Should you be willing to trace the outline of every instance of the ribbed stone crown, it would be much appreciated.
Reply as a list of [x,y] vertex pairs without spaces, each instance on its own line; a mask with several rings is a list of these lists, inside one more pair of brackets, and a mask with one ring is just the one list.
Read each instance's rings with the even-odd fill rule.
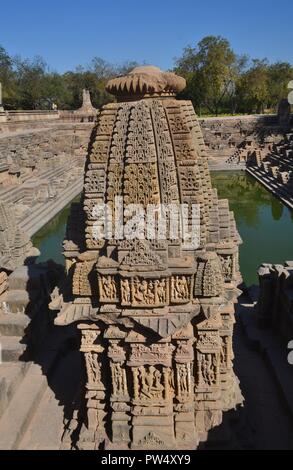
[[155,96],[157,95],[162,96],[171,96],[176,94],[183,90],[186,86],[186,82],[184,78],[180,77],[173,73],[161,71],[158,67],[152,66],[140,66],[142,67],[137,67],[127,74],[113,79],[108,82],[106,87],[107,91],[122,100],[129,99],[138,99],[138,97]]

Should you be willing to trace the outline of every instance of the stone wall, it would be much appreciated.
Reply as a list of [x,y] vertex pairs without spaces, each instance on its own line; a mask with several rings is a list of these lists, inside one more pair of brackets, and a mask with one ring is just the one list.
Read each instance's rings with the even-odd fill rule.
[[259,297],[256,306],[256,310],[259,326],[263,327],[270,327],[276,332],[278,332],[287,342],[293,338],[293,261],[289,261],[282,265],[264,264],[260,267],[258,272],[259,278]]
[[79,193],[82,187],[82,176],[85,157],[94,123],[59,122],[51,123],[47,122],[45,127],[40,128],[36,126],[16,132],[7,134],[0,134],[0,201],[7,205],[12,205],[16,217],[20,224],[21,228],[31,236],[47,222]]
[[288,129],[279,125],[277,116],[273,115],[262,115],[258,116],[246,116],[230,117],[208,118],[199,119],[207,149],[209,154],[209,164],[210,168],[215,170],[228,169],[245,169],[247,159],[257,151],[262,149],[264,154],[270,150],[270,146],[279,141]]
[[45,110],[16,110],[12,111],[0,111],[0,134],[14,132],[14,131],[28,129],[33,127],[34,128],[41,126],[46,125],[50,122],[54,122],[60,120],[61,115],[59,111]]
[[48,127],[55,124],[67,122],[84,123],[94,122],[96,119],[96,112],[93,107],[93,111],[85,110],[70,111],[58,110],[55,111],[51,110],[45,110],[5,111],[0,111],[0,135],[29,130],[34,130]]
[[[83,169],[95,119],[77,113],[73,120],[60,119],[60,113],[29,112],[9,114],[0,112],[0,347],[0,421],[6,433],[0,432],[0,448],[12,448],[18,440],[47,386],[46,372],[54,365],[59,353],[55,343],[45,355],[41,352],[52,332],[52,313],[48,309],[49,297],[63,273],[63,268],[51,261],[44,263],[37,263],[38,250],[32,247],[30,237],[82,191]],[[19,411],[12,403],[14,418],[7,417],[6,411],[13,395],[20,405]],[[27,382],[32,389],[23,393],[18,391],[18,384]],[[45,361],[40,365],[35,364],[39,359]],[[15,432],[10,428],[17,422]],[[39,383],[36,377],[36,370],[39,375]],[[13,117],[8,122],[6,117]]]
[[[40,347],[50,328],[52,318],[48,311],[48,296],[56,284],[58,277],[63,272],[63,268],[50,261],[46,263],[35,264],[39,251],[32,247],[30,237],[51,219],[81,192],[83,180],[83,168],[94,123],[64,122],[57,120],[22,122],[6,128],[6,132],[0,133],[0,338],[2,358],[5,364],[12,362],[12,368],[5,368],[8,377],[19,358],[26,360],[31,353]],[[7,402],[6,376],[0,383],[0,418]]]

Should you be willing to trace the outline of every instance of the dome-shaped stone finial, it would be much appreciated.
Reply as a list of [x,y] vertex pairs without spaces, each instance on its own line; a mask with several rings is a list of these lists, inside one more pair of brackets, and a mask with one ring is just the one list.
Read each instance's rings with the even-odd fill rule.
[[106,90],[110,93],[120,98],[125,99],[149,96],[172,96],[181,91],[186,87],[186,83],[185,79],[171,72],[163,72],[158,67],[152,66],[143,66],[135,68],[130,72],[127,75],[118,77],[111,80],[107,83]]

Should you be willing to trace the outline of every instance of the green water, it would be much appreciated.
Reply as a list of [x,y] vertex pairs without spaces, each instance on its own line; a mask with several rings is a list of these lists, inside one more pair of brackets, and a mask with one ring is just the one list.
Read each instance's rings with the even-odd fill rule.
[[[42,262],[51,259],[60,264],[64,265],[65,261],[62,253],[64,248],[62,246],[65,234],[66,228],[67,219],[69,215],[70,211],[70,203],[39,231],[33,236],[32,241],[35,247],[36,247],[40,250],[41,254],[38,258],[38,262]],[[72,201],[73,202],[77,201],[81,198],[79,196]]]
[[[218,190],[219,197],[229,199],[230,207],[234,212],[237,226],[243,242],[240,248],[240,267],[244,281],[249,285],[257,282],[257,269],[262,262],[275,263],[282,263],[287,260],[293,260],[293,213],[256,181],[244,172],[212,172],[212,178],[213,184]],[[33,238],[34,245],[40,249],[41,253],[38,261],[45,261],[51,258],[60,264],[64,264],[64,259],[62,253],[62,245],[65,233],[66,223],[70,207],[70,205],[65,208],[38,232]]]
[[257,276],[256,271],[260,264],[264,262],[271,263],[282,263],[287,260],[293,260],[293,212],[284,206],[279,200],[274,197],[261,185],[250,176],[244,172],[238,172],[223,171],[212,173],[212,178],[213,186],[217,188],[219,197],[229,199],[230,209],[234,211],[235,218],[240,235],[244,243],[240,247],[240,268],[244,281],[249,285],[257,282]]

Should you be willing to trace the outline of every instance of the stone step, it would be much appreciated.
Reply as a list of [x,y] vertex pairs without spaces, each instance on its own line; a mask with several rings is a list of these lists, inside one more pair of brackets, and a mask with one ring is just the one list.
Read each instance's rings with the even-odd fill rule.
[[42,171],[38,174],[38,178],[45,180],[47,180],[53,177],[62,176],[65,172],[70,166],[70,165],[66,163],[56,168],[47,168],[46,170]]
[[21,337],[25,334],[25,330],[29,324],[30,320],[26,315],[20,314],[0,314],[0,335],[7,336],[17,336]]
[[[22,185],[17,185],[19,186],[0,189],[0,199],[7,203],[17,203],[22,201],[23,195],[23,189]],[[38,175],[38,178],[47,180],[49,179],[61,177],[69,171],[70,167],[63,167],[61,168],[45,170],[42,174]],[[43,204],[37,203],[33,200],[33,207],[34,211],[38,207],[43,207]],[[23,181],[27,180],[31,177],[27,177]],[[66,187],[64,191],[68,190]],[[62,192],[60,196],[62,198]]]
[[0,421],[0,450],[11,450],[16,449],[16,447],[26,430],[34,412],[47,386],[47,382],[46,377],[42,374],[42,370],[40,366],[36,364],[31,364],[20,386],[15,393],[9,405],[3,415]]
[[82,365],[81,356],[78,351],[70,351],[61,357],[50,379],[50,386],[46,390],[34,414],[25,434],[17,446],[17,450],[56,450],[60,448],[62,437],[64,430],[64,410],[70,406],[74,399],[77,389],[80,385],[81,363]]
[[60,196],[57,201],[50,201],[46,203],[39,207],[37,211],[33,211],[30,216],[21,221],[20,228],[24,230],[29,236],[33,235],[48,222],[59,212],[77,196],[82,190],[82,186],[83,184],[81,180],[78,180],[63,192]]
[[57,450],[60,448],[62,437],[64,430],[63,417],[63,407],[59,405],[54,393],[48,386],[47,386],[41,399],[23,436],[23,437],[17,445],[17,450]]
[[246,169],[246,171],[258,180],[262,184],[272,193],[277,197],[286,205],[293,210],[293,194],[286,190],[283,184],[282,184],[275,178],[274,178],[257,167],[253,167],[253,166]]
[[289,349],[281,337],[269,328],[265,329],[261,329],[257,327],[255,315],[253,309],[249,306],[244,306],[239,311],[239,316],[247,336],[248,340],[253,342],[263,354],[268,362],[280,392],[292,417],[293,417],[293,365],[289,364],[288,357]]
[[0,419],[8,406],[13,396],[23,379],[30,365],[29,363],[21,362],[11,363],[1,363],[0,366]]
[[[30,363],[29,368],[24,378],[14,394],[0,421],[0,450],[10,450],[22,448],[21,441],[25,439],[23,445],[34,449],[37,442],[41,443],[47,448],[56,448],[56,441],[60,442],[60,424],[63,419],[63,410],[60,405],[65,404],[69,405],[72,400],[72,394],[76,391],[75,384],[80,384],[80,376],[79,355],[78,351],[69,352],[68,340],[72,339],[72,332],[68,329],[54,329],[43,344],[43,349],[37,356],[34,363]],[[72,359],[72,354],[76,356],[78,361]],[[49,382],[51,391],[47,391]],[[49,429],[52,424],[53,428]]]
[[23,183],[27,182],[31,177],[31,175],[27,175],[23,177],[22,176],[21,184],[10,186],[5,187],[0,189],[0,200],[2,200],[8,203],[15,203],[19,201],[23,198]]
[[21,343],[23,337],[15,336],[0,336],[1,356],[3,362],[18,362],[21,358],[25,358],[26,344]]
[[14,186],[9,186],[0,189],[0,199],[5,201],[10,200],[18,199],[20,198],[19,195],[21,195],[22,194],[21,185],[12,185]]
[[3,302],[8,312],[8,315],[14,315],[25,316],[25,313],[28,313],[28,306],[31,306],[32,302],[37,301],[37,296],[38,294],[36,290],[35,291],[27,292],[26,290],[14,289],[10,289],[4,293],[3,298]]
[[60,200],[61,200],[66,197],[67,193],[71,193],[72,189],[75,185],[72,185],[63,192],[59,196],[58,198],[47,201],[44,203],[40,203],[36,204],[34,208],[30,213],[30,215],[20,222],[20,225],[26,224],[28,227],[32,221],[34,224],[34,222],[37,217],[41,215],[45,215],[51,212],[55,205],[56,205],[60,204]]
[[270,156],[270,161],[276,163],[280,166],[284,165],[291,169],[291,170],[293,169],[293,165],[292,160],[288,159],[283,157],[283,158],[279,156],[272,156],[274,155]]

